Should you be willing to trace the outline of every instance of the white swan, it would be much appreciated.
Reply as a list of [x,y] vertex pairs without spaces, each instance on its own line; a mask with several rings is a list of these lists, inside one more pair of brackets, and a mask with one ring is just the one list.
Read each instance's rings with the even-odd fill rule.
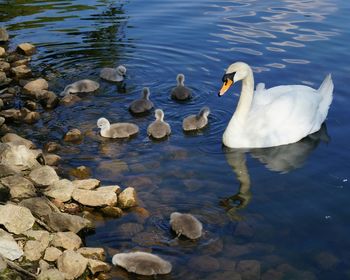
[[242,88],[240,98],[236,110],[231,119],[223,135],[223,142],[225,146],[232,148],[259,148],[277,146],[296,142],[308,135],[319,130],[327,115],[329,107],[332,101],[333,91],[334,87],[330,73],[324,80],[318,90],[302,85],[284,85],[266,89],[263,83],[258,84],[254,96],[254,81],[252,69],[245,63],[241,62],[237,62],[230,65],[222,79],[224,83],[219,93],[219,96],[223,95],[233,83],[242,80]]

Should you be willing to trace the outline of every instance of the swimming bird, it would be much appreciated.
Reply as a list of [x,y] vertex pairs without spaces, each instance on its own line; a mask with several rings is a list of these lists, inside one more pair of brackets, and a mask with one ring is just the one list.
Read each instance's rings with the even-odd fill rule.
[[98,128],[101,128],[100,133],[102,137],[111,138],[126,138],[134,135],[138,133],[139,129],[137,125],[130,123],[118,123],[110,124],[110,122],[105,118],[102,118],[98,119],[97,124]]
[[222,79],[224,83],[218,95],[222,96],[229,88],[234,83],[242,80],[242,88],[240,98],[236,109],[223,135],[223,142],[225,146],[232,148],[260,148],[277,146],[297,142],[306,136],[319,130],[327,115],[329,107],[332,101],[334,84],[329,73],[317,90],[304,85],[282,85],[266,89],[263,83],[258,84],[254,96],[254,79],[252,70],[248,64],[241,62],[237,62],[230,65],[227,70]]
[[202,236],[202,228],[203,228],[202,224],[197,218],[190,214],[184,214],[177,212],[173,212],[170,216],[170,223],[171,227],[175,232],[175,233],[179,235],[183,235],[189,238],[190,239],[196,239]]
[[187,87],[184,84],[185,78],[184,74],[181,74],[181,73],[177,75],[177,86],[172,89],[171,96],[174,99],[182,101],[190,99],[192,97],[191,90]]
[[129,272],[131,272],[142,275],[147,275],[166,274],[170,273],[172,269],[171,263],[165,260],[154,254],[143,252],[132,252],[128,253],[119,253],[114,255],[111,262],[115,265],[121,266]]
[[125,66],[124,65],[120,65],[116,68],[102,68],[100,73],[100,77],[108,81],[115,82],[119,82],[123,81],[127,71]]
[[183,121],[183,130],[188,131],[198,130],[204,128],[208,123],[208,116],[210,113],[210,109],[206,106],[202,108],[197,115],[191,115],[186,117]]
[[164,114],[163,110],[159,109],[156,109],[155,112],[155,116],[156,120],[154,121],[148,126],[147,131],[148,135],[156,139],[160,139],[170,135],[171,134],[171,130],[170,125],[166,122],[164,120]]
[[88,79],[84,79],[73,83],[66,86],[64,90],[60,95],[63,96],[74,93],[86,92],[86,93],[95,91],[96,90],[100,87],[99,83],[96,82]]
[[129,109],[133,114],[140,114],[145,113],[149,111],[153,108],[153,103],[149,100],[150,92],[149,88],[148,87],[144,87],[142,91],[142,95],[140,99],[135,100],[130,104]]

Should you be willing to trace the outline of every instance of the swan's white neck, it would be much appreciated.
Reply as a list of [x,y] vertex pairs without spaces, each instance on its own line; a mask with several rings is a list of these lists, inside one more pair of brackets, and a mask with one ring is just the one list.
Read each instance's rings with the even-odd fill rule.
[[253,99],[254,89],[254,80],[253,73],[250,67],[247,70],[247,75],[242,81],[242,87],[240,97],[235,111],[227,127],[223,136],[224,144],[228,141],[232,141],[232,136],[231,136],[234,131],[238,131],[243,128],[245,121],[250,110],[251,104]]
[[104,127],[101,127],[101,132],[100,132],[102,136],[106,136],[107,135],[109,130],[110,130],[110,123],[107,123],[102,126]]

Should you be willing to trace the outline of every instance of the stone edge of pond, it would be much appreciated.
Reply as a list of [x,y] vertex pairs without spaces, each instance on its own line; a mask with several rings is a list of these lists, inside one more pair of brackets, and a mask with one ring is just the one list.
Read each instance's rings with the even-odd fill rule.
[[[72,100],[59,100],[58,95],[49,90],[49,84],[44,78],[34,76],[32,70],[28,65],[37,48],[29,43],[20,43],[15,50],[9,51],[9,36],[5,28],[1,28],[0,33],[0,196],[1,200],[0,215],[0,276],[7,279],[19,274],[28,278],[47,279],[72,279],[89,275],[107,277],[112,266],[106,262],[106,254],[103,248],[84,247],[83,242],[84,233],[94,230],[94,211],[111,218],[118,218],[125,214],[124,210],[137,206],[137,199],[135,189],[129,186],[123,190],[118,185],[102,186],[98,179],[77,179],[72,181],[59,176],[56,171],[60,157],[52,152],[57,150],[58,144],[50,141],[40,150],[33,142],[16,134],[11,127],[14,122],[18,128],[22,123],[33,124],[41,118],[38,110],[41,106],[43,110],[53,109],[60,104],[67,104]],[[63,139],[67,142],[76,142],[81,140],[81,131],[75,130],[67,133]],[[23,105],[21,109],[15,109],[18,98]]]

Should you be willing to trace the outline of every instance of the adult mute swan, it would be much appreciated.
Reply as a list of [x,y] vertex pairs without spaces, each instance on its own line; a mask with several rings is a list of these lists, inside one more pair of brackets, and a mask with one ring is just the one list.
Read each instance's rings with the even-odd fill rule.
[[254,96],[254,79],[252,69],[245,63],[241,62],[237,62],[230,65],[227,70],[222,79],[224,83],[218,95],[222,96],[229,88],[234,83],[242,80],[242,86],[240,98],[235,111],[223,135],[223,142],[225,146],[232,148],[260,148],[277,146],[296,142],[308,135],[319,130],[327,115],[329,107],[332,101],[333,91],[334,86],[329,73],[317,90],[307,86],[301,85],[284,85],[266,89],[263,83],[258,83]]

